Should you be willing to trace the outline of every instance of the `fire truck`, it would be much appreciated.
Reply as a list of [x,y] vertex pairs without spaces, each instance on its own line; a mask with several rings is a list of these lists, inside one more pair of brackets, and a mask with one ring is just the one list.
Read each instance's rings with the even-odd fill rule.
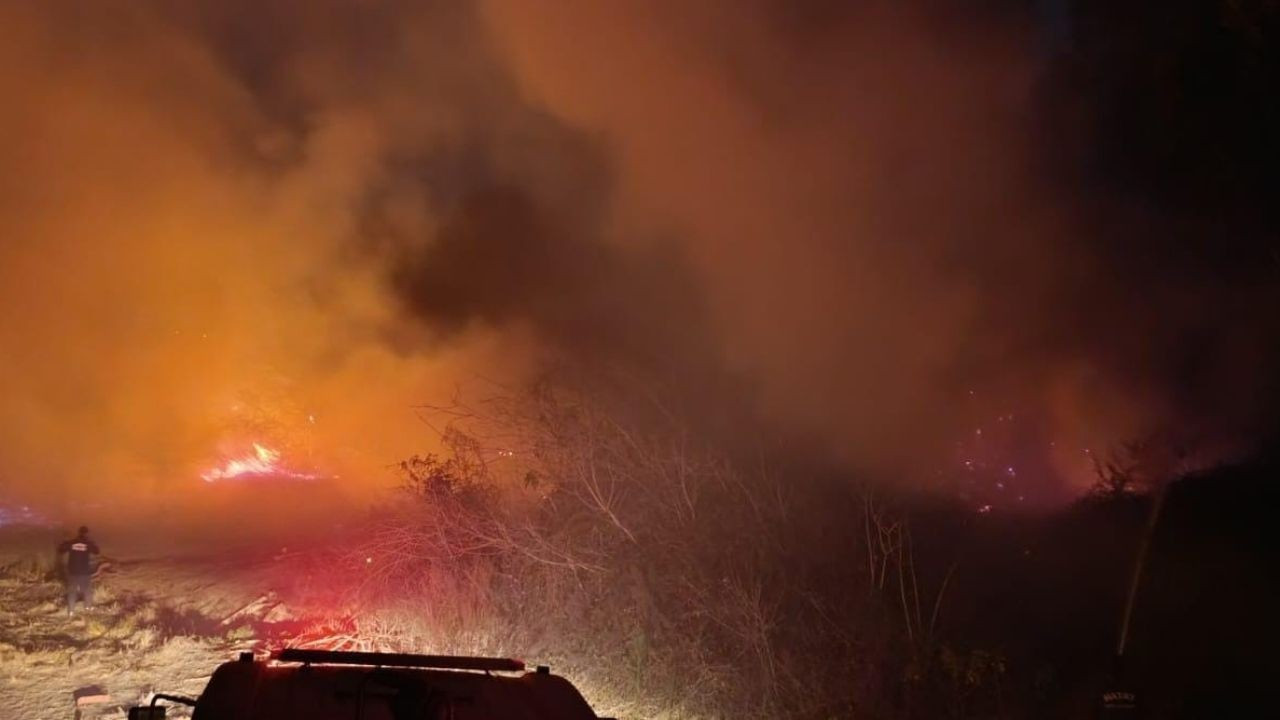
[[163,720],[167,703],[192,706],[192,720],[442,720],[601,720],[572,683],[541,665],[529,670],[519,659],[286,649],[265,660],[248,653],[217,668],[198,699],[157,693],[149,705],[131,708],[128,720]]

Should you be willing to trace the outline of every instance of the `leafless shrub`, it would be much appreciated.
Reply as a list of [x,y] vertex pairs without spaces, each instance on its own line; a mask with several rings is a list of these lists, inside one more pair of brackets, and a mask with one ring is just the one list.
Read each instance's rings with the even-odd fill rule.
[[1105,457],[1093,456],[1095,479],[1089,495],[1097,501],[1149,494],[1172,480],[1202,467],[1203,459],[1198,460],[1190,455],[1185,448],[1186,444],[1161,434],[1154,434],[1123,443],[1109,452]]
[[430,638],[433,647],[519,648],[524,655],[552,657],[575,669],[575,677],[627,700],[629,713],[753,717],[816,717],[875,711],[881,689],[896,675],[882,667],[890,659],[885,627],[901,628],[909,658],[936,653],[935,634],[950,575],[922,587],[907,519],[890,504],[846,486],[826,495],[761,451],[736,457],[698,440],[699,435],[656,400],[641,408],[609,402],[578,384],[550,382],[469,405],[424,409],[424,415],[439,432],[447,452],[412,458],[400,466],[404,486],[398,501],[377,513],[344,564],[361,568],[360,596],[412,608],[413,622],[395,631]]

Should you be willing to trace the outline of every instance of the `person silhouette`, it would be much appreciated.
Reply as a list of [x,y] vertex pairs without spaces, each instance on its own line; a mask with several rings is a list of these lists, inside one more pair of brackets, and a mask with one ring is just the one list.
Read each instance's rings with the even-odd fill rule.
[[68,615],[73,615],[77,599],[82,598],[84,609],[92,608],[92,579],[93,573],[92,556],[99,554],[99,547],[89,536],[89,527],[81,526],[76,536],[61,543],[58,548],[58,556],[66,555],[66,590]]

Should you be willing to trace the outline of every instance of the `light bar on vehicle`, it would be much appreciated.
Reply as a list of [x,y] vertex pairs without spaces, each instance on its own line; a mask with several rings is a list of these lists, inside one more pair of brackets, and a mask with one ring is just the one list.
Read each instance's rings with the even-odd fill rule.
[[298,662],[306,664],[326,664],[463,670],[509,672],[520,672],[526,670],[523,661],[506,658],[408,654],[317,650],[286,648],[273,655],[273,659],[284,662]]

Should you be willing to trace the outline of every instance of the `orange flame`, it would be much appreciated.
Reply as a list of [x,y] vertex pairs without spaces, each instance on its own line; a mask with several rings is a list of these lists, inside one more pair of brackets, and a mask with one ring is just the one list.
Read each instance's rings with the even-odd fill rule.
[[229,460],[221,467],[210,469],[200,475],[207,482],[250,476],[263,477],[277,477],[308,480],[317,478],[317,476],[288,469],[279,464],[281,453],[258,443],[253,443],[253,454]]

